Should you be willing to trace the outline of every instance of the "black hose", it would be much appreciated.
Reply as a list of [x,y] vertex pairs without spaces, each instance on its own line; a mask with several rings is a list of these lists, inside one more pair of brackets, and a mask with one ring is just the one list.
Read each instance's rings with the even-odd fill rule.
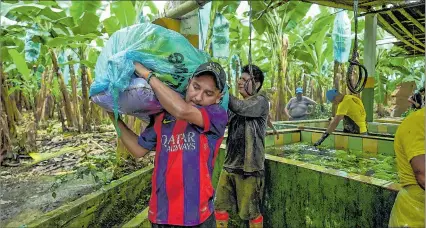
[[[257,90],[255,86],[255,80],[253,75],[252,72],[250,72],[251,76],[246,82],[245,80],[244,87],[244,88],[246,92],[249,95],[247,96],[252,96],[256,94],[257,92]],[[251,87],[251,92],[249,92],[249,84],[250,80],[252,82]]]
[[[349,61],[349,65],[346,77],[346,81],[348,89],[352,92],[352,93],[357,94],[361,93],[365,86],[367,81],[368,76],[368,72],[366,68],[358,61],[359,55],[357,48],[358,44],[357,32],[358,28],[358,0],[354,0],[354,7],[355,29],[355,36],[354,45],[351,58]],[[354,66],[358,66],[358,77],[356,80],[356,85],[354,86],[352,82],[352,77],[354,70]]]
[[[366,68],[356,60],[354,61],[350,60],[349,62],[350,64],[348,68],[346,81],[348,89],[352,92],[352,93],[357,94],[361,93],[365,86],[367,81],[368,76],[368,72]],[[354,69],[357,65],[358,67],[358,78],[354,80],[356,80],[356,85],[354,86],[352,82],[352,77]]]

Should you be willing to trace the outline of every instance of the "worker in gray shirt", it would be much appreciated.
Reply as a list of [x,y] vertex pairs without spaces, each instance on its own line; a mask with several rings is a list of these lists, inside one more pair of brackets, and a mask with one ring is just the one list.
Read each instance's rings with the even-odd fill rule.
[[263,218],[261,211],[264,183],[265,140],[267,123],[269,112],[269,100],[265,93],[261,90],[264,80],[264,75],[260,68],[255,65],[251,65],[251,71],[249,65],[242,67],[242,73],[238,82],[240,95],[245,99],[239,99],[230,95],[228,133],[226,153],[225,159],[218,183],[216,188],[215,207],[215,214],[218,228],[223,228],[228,227],[229,213],[232,211],[237,212],[241,219],[248,221],[250,228],[259,228],[263,227]]
[[315,106],[317,103],[311,99],[305,96],[303,96],[303,89],[299,87],[299,88],[296,89],[296,97],[290,99],[288,103],[285,108],[285,112],[286,114],[289,118],[289,120],[306,120],[308,116],[312,113],[308,112],[308,110],[309,105]]

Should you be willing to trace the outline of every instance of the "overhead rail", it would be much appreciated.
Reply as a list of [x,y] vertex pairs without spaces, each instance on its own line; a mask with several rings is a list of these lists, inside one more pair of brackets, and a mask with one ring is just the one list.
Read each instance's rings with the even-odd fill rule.
[[165,13],[164,17],[176,19],[178,19],[188,13],[192,11],[201,7],[207,3],[211,1],[209,0],[190,0],[192,1],[187,1],[177,7],[166,12]]

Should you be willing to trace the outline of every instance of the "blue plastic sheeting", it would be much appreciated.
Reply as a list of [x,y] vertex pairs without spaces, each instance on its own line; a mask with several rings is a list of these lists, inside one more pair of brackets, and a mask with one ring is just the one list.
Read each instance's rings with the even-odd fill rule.
[[[95,80],[91,86],[90,91],[90,95],[95,103],[103,107],[113,107],[115,114],[122,113],[133,115],[139,113],[138,117],[142,118],[150,113],[157,108],[159,103],[149,85],[140,81],[134,81],[135,75],[133,62],[139,62],[156,73],[159,79],[166,83],[168,86],[183,95],[189,79],[198,66],[206,62],[210,61],[210,57],[204,52],[193,47],[185,37],[178,33],[160,26],[149,23],[142,23],[127,27],[122,29],[114,33],[106,43],[98,58],[95,69]],[[131,82],[134,89],[141,90],[136,94],[143,97],[130,96],[122,93],[129,93]],[[221,104],[226,110],[228,105],[228,89],[226,88],[224,97]],[[139,107],[130,111],[124,109],[125,104],[120,102],[128,102],[134,106]],[[98,95],[104,97],[101,99],[94,97]],[[149,104],[143,103],[149,100]]]
[[229,28],[229,23],[227,19],[221,14],[216,14],[213,27],[213,36],[212,45],[213,57],[218,58],[223,58],[228,59],[229,57],[230,52],[229,47],[230,42],[229,33],[230,35]]
[[343,63],[348,61],[351,48],[351,23],[348,16],[346,11],[341,11],[337,13],[337,14],[334,21],[334,24],[332,36],[333,40],[334,58],[337,62]]

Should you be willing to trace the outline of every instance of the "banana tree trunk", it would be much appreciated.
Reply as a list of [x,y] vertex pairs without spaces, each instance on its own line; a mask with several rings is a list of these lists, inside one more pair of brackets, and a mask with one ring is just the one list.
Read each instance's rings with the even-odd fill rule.
[[[77,91],[77,81],[74,69],[74,65],[70,63],[69,67],[70,71],[70,75],[72,92],[72,100],[74,111],[74,115],[76,119],[77,128],[80,133],[82,130],[80,115],[80,111],[78,102]],[[68,57],[68,61],[72,61],[71,57]]]
[[275,79],[276,75],[274,71],[271,76],[272,76],[271,79],[271,87],[274,87],[275,83]]
[[216,2],[212,2],[211,6],[210,17],[209,26],[207,32],[206,42],[204,47],[204,51],[208,53],[211,57],[212,55],[211,42],[212,42],[213,34],[214,21],[216,17],[217,8],[217,4],[214,3]]
[[[100,107],[95,104],[92,102],[90,102],[91,116],[92,120],[90,121],[95,123],[95,126],[100,126],[101,122],[101,111]],[[88,69],[87,72],[88,87],[90,87],[93,81],[90,69]]]
[[25,101],[24,103],[22,91],[18,91],[17,94],[16,101],[16,105],[18,109],[19,112],[22,112],[22,109],[27,107],[25,107]]
[[390,95],[389,92],[389,88],[387,84],[388,83],[383,83],[386,84],[382,87],[384,88],[383,90],[384,94],[383,99],[383,104],[384,106],[388,106],[388,103],[390,99],[388,98],[390,98],[389,95]]
[[58,113],[58,117],[61,123],[62,129],[63,132],[67,131],[67,128],[65,124],[65,121],[63,112],[64,112],[62,108],[62,102],[59,98],[56,102],[56,106]]
[[41,120],[44,120],[46,115],[50,119],[54,118],[55,106],[55,101],[52,95],[48,94],[46,98],[45,109],[46,110],[42,112],[42,116]]
[[[117,163],[116,163],[119,167],[123,165],[123,161],[129,158],[130,156],[130,154],[127,149],[123,143],[119,138],[117,144],[116,153]],[[124,121],[128,127],[129,126],[136,134],[139,134],[140,132],[140,126],[139,129],[133,129],[135,126],[136,119],[135,117],[126,115],[124,118]]]
[[[89,106],[88,86],[87,73],[87,68],[84,64],[80,64],[81,74],[82,96],[83,95],[82,100],[83,98],[83,108],[82,112],[83,116],[83,130],[86,131],[90,131],[91,127],[91,122]],[[84,52],[82,48],[80,48],[80,59],[85,59],[84,56]]]
[[318,94],[319,102],[322,106],[324,103],[324,101],[323,96],[324,98],[323,92],[323,88],[320,84],[318,87]]
[[229,93],[232,94],[232,89],[233,91],[232,84],[232,69],[229,63],[229,61],[227,65],[228,79],[227,77],[228,81],[228,83],[227,81],[229,88]]
[[290,80],[288,76],[288,67],[285,73],[284,72],[285,82],[286,93],[286,97],[290,99],[292,97],[292,93],[290,88],[291,84]]
[[292,82],[293,88],[289,89],[294,92],[295,90],[298,86],[298,82],[300,82],[300,74],[298,74],[296,73],[294,78],[293,79],[293,84]]
[[15,96],[14,94],[16,93],[13,93],[9,95],[9,98],[11,102],[12,108],[14,115],[15,121],[18,122],[22,119],[22,116],[20,112],[17,107],[16,102]]
[[[338,91],[342,92],[340,85],[343,77],[343,64],[338,62],[339,61],[334,61],[334,73],[333,84],[333,88],[337,89]],[[332,116],[335,116],[335,114],[337,110],[337,107],[333,102],[332,107]]]
[[73,117],[73,109],[71,100],[69,96],[68,91],[65,84],[64,79],[59,67],[56,55],[52,49],[49,49],[50,52],[52,60],[54,72],[55,72],[58,79],[59,84],[62,95],[63,101],[63,103],[65,107],[65,111],[67,124],[70,128],[76,126],[76,119],[74,115]]
[[308,97],[308,91],[306,90],[308,81],[307,75],[302,71],[302,74],[301,79],[303,83],[302,87],[306,97],[307,95]]
[[0,104],[0,164],[2,163],[3,159],[11,150],[11,143],[9,129],[6,113],[3,110],[3,105],[1,101]]
[[238,55],[238,60],[236,60],[236,72],[234,86],[235,86],[235,90],[234,94],[237,98],[239,95],[238,81],[240,76],[241,70],[240,59],[241,61],[240,55]]
[[278,75],[282,72],[281,68],[282,70],[281,60],[278,61],[279,65],[278,67],[277,84],[277,96],[275,100],[275,120],[279,121],[283,120],[287,120],[288,118],[284,113],[285,104],[283,104],[285,100],[284,99],[284,94],[285,92],[283,86],[283,78]]
[[344,63],[340,65],[340,69],[341,75],[339,76],[341,76],[339,85],[340,87],[340,92],[344,95],[349,94],[347,93],[346,76],[346,67]]
[[[130,154],[127,149],[124,145],[122,141],[119,139],[117,139],[116,158],[116,166],[114,171],[114,175],[113,180],[122,171],[122,167],[125,165],[124,161],[130,158]],[[138,134],[144,130],[148,124],[148,122],[141,121],[141,120],[135,117],[126,115],[124,118],[124,122],[125,122],[127,126],[129,126],[132,131]]]
[[46,92],[47,91],[46,84],[48,80],[48,75],[49,69],[50,68],[46,67],[41,77],[41,86],[40,91],[38,95],[36,107],[36,111],[35,120],[37,123],[40,121],[45,104]]
[[[20,97],[20,103],[23,104],[26,110],[29,111],[33,109],[31,101],[28,100],[27,97],[25,97],[22,93],[22,91],[17,94],[17,97]],[[21,110],[17,110],[21,112]],[[36,95],[35,93],[34,95]]]
[[[13,136],[10,131],[12,131],[16,132],[16,128],[14,124],[15,124],[12,117],[11,119],[8,115],[9,113],[7,109],[7,106],[10,102],[5,95],[7,95],[7,87],[5,83],[6,79],[5,80],[5,75],[3,72],[3,65],[0,61],[0,87],[1,91],[0,108],[0,165],[2,162],[4,157],[7,153],[11,151],[11,136]],[[12,121],[9,120],[12,119]]]
[[1,71],[2,75],[1,81],[2,86],[1,91],[1,99],[4,103],[4,107],[7,119],[8,126],[9,130],[9,134],[10,138],[15,138],[16,136],[16,126],[14,113],[13,106],[10,99],[9,100],[8,91],[8,87],[6,83],[5,84],[7,75],[2,72]]
[[281,78],[279,74],[278,77],[278,96],[276,108],[276,120],[288,120],[288,116],[284,115],[284,111],[287,100],[287,90],[286,86],[285,81],[287,81],[287,58],[289,41],[287,36],[284,35],[280,37],[281,41],[281,50],[279,53],[279,66],[281,69],[277,72],[281,73]]
[[51,94],[51,86],[53,82],[53,69],[50,69],[48,72],[47,80],[46,82],[48,86],[45,87],[45,98],[42,102],[41,112],[40,121],[44,121],[46,116],[47,113],[47,115],[48,119],[53,118],[54,114],[55,104],[53,98]]

